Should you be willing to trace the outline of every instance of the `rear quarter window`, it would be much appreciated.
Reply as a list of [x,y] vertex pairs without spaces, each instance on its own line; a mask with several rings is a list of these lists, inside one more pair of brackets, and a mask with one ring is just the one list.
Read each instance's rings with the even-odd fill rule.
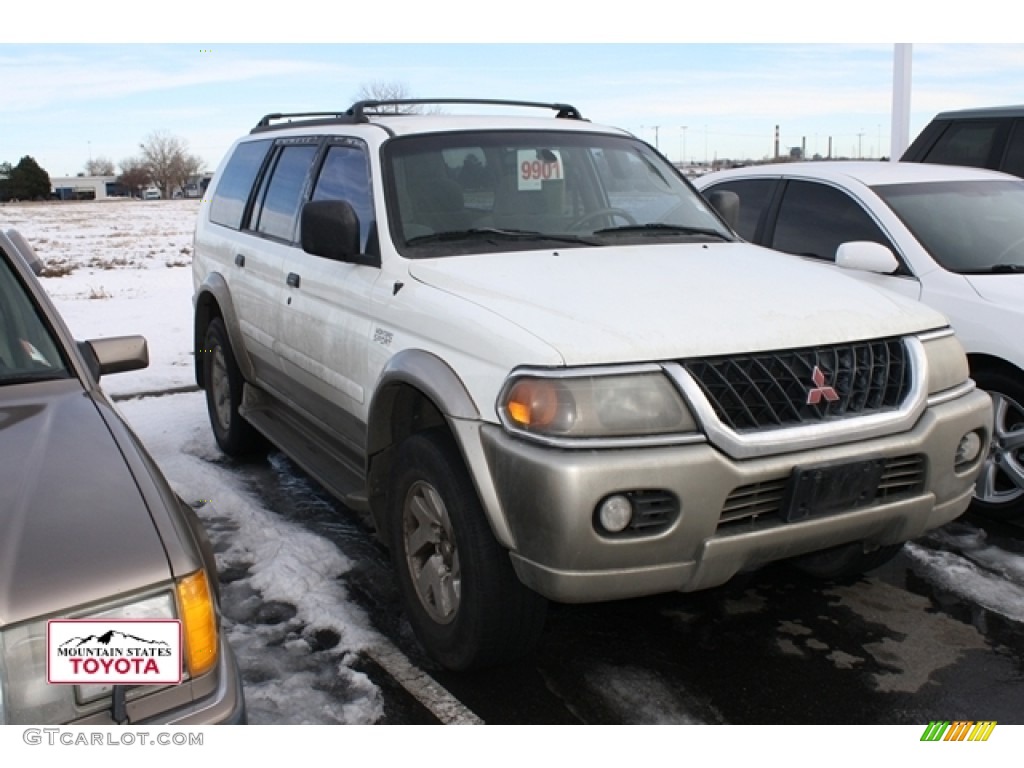
[[234,229],[240,229],[243,215],[251,193],[254,182],[262,167],[272,143],[270,140],[240,143],[221,173],[221,177],[217,182],[210,208],[210,221]]
[[1005,124],[995,120],[972,121],[953,121],[937,140],[924,159],[926,163],[957,165],[982,168],[993,167],[993,156],[996,152],[1001,139],[1005,134]]
[[1024,178],[1024,120],[1016,120],[1009,138],[1005,155],[1000,170]]

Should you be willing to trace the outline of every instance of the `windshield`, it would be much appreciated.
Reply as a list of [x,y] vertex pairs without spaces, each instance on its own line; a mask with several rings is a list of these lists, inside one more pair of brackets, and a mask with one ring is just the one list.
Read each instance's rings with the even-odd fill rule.
[[943,268],[962,274],[1024,272],[1024,181],[1000,180],[955,181],[875,186],[874,190],[907,226],[922,245]]
[[388,143],[384,156],[392,237],[402,254],[414,258],[517,249],[594,246],[643,242],[700,242],[733,240],[731,233],[671,165],[643,143],[629,137],[562,131],[524,131],[520,132],[466,132],[397,138]]
[[0,250],[0,386],[44,379],[63,378],[69,375],[54,339],[36,310],[25,289],[7,262],[4,253]]

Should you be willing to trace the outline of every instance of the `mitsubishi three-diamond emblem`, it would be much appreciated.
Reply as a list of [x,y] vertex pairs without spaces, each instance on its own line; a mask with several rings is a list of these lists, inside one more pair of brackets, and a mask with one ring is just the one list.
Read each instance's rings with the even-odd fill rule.
[[833,402],[838,400],[839,396],[835,389],[831,386],[826,385],[826,381],[825,376],[819,366],[815,366],[811,376],[814,386],[808,390],[806,404],[811,405],[817,405],[823,398],[828,402]]

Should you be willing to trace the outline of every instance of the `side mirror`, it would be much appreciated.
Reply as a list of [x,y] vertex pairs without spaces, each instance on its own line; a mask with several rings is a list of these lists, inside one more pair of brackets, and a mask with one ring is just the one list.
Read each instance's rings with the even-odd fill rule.
[[740,200],[739,195],[734,192],[726,190],[715,190],[707,193],[706,198],[710,204],[719,214],[724,219],[731,229],[735,230],[738,224],[740,205]]
[[145,338],[138,335],[133,336],[111,337],[78,342],[79,347],[90,369],[97,380],[103,375],[143,369],[149,365],[148,345]]
[[12,229],[7,229],[6,234],[12,244],[35,275],[39,276],[43,270],[43,264],[28,241],[18,230]]
[[899,270],[899,262],[888,247],[875,242],[865,241],[853,241],[840,244],[836,253],[836,265],[847,269],[884,274],[891,274]]
[[369,258],[361,254],[360,243],[360,222],[354,209],[348,202],[340,200],[325,200],[306,203],[301,211],[301,247],[308,253],[330,259],[355,263],[370,263]]

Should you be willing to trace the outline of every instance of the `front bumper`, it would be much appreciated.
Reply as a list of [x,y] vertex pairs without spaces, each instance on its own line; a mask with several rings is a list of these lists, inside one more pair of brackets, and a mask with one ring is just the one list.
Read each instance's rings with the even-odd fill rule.
[[[692,591],[720,585],[738,573],[770,562],[861,540],[867,550],[912,539],[961,515],[970,502],[984,455],[959,470],[954,469],[954,453],[962,436],[979,430],[986,445],[991,432],[991,407],[988,395],[976,389],[963,396],[928,408],[910,431],[837,446],[823,447],[767,457],[735,460],[706,443],[668,447],[562,451],[513,437],[494,425],[482,425],[478,433],[495,493],[488,511],[496,530],[508,530],[513,565],[521,581],[537,592],[558,602],[593,602],[674,591]],[[784,482],[796,467],[913,456],[921,468],[921,482],[911,495],[878,500],[871,506],[787,524],[769,513],[727,525],[719,525],[727,499],[735,489]],[[618,537],[600,533],[594,523],[594,510],[608,495],[653,489],[668,492],[678,500],[679,513],[669,527],[650,535]]]
[[[128,702],[127,711],[129,725],[150,724],[184,726],[211,725],[239,725],[247,723],[247,714],[242,684],[242,677],[233,651],[222,634],[220,641],[219,661],[215,669],[197,679],[164,689]],[[74,723],[77,725],[115,725],[108,709]]]

